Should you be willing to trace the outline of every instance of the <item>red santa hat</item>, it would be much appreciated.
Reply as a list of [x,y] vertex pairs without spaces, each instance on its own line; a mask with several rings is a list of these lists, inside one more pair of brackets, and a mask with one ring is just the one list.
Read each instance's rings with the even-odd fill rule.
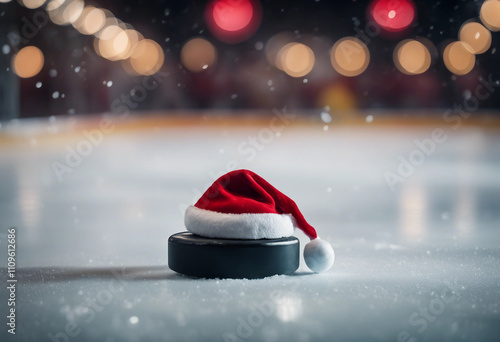
[[324,272],[332,266],[334,261],[334,251],[329,243],[318,238],[316,230],[307,222],[294,201],[279,191],[261,177],[249,170],[237,170],[225,174],[214,182],[194,205],[187,208],[185,215],[185,226],[189,232],[205,237],[232,239],[273,239],[291,236],[294,232],[294,228],[299,228],[312,240],[304,247],[304,258],[308,267],[315,272]]

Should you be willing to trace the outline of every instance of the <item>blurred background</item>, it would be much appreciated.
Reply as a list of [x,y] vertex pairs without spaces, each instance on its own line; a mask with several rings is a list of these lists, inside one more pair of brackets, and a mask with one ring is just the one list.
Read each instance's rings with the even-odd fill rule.
[[[7,266],[7,228],[17,228],[19,282],[17,337],[0,330],[0,341],[97,341],[327,341],[336,340],[363,341],[499,341],[500,285],[500,95],[500,0],[337,0],[180,0],[0,0],[0,256],[0,266]],[[296,201],[309,222],[335,248],[336,263],[328,273],[313,276],[303,262],[298,274],[254,281],[196,280],[178,275],[167,267],[167,238],[184,229],[184,213],[220,175],[240,167],[253,170]],[[283,290],[284,301],[275,305],[275,314],[263,318],[249,338],[238,335],[240,320],[255,314],[255,307],[270,300],[275,289]],[[7,286],[0,287],[0,316],[8,317]],[[111,293],[111,284],[117,279],[123,290]],[[6,278],[6,267],[0,267],[0,278]],[[308,240],[297,232],[303,246]]]
[[359,116],[360,111],[373,110],[374,114],[398,117],[442,115],[444,110],[456,106],[468,107],[464,111],[492,116],[500,106],[500,96],[484,96],[500,85],[500,68],[497,49],[500,39],[500,1],[413,1],[409,0],[297,1],[244,0],[193,1],[17,0],[0,0],[0,119],[113,112],[119,114],[130,111],[159,111],[183,109],[257,109],[269,114],[273,108],[286,108],[327,120],[337,115],[344,117]]

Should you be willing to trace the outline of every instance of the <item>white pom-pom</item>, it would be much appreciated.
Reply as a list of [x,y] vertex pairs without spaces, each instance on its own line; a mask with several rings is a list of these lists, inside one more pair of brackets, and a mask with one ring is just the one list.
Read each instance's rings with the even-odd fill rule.
[[304,258],[307,266],[313,271],[317,273],[325,272],[330,269],[334,262],[335,256],[334,251],[331,245],[326,241],[316,238],[307,243],[304,249]]

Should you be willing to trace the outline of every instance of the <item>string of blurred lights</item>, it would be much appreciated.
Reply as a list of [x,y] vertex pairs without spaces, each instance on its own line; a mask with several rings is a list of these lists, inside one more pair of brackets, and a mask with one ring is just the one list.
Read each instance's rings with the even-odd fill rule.
[[[84,0],[19,0],[20,4],[30,9],[40,8],[44,5],[50,20],[56,25],[71,25],[82,34],[94,36],[94,51],[100,56],[111,61],[121,61],[124,70],[132,75],[152,75],[160,69],[164,61],[164,54],[159,44],[150,39],[146,39],[130,25],[121,21],[108,10],[85,5]],[[13,56],[12,64],[14,71],[19,77],[26,78],[35,76],[42,70],[44,62],[43,53],[37,48],[33,46],[26,46]]]
[[[100,56],[111,61],[120,61],[125,71],[131,75],[150,75],[156,73],[162,67],[164,60],[163,50],[158,43],[150,39],[146,39],[130,25],[116,18],[110,11],[85,4],[83,0],[18,0],[22,5],[30,9],[40,8],[44,5],[51,21],[58,25],[71,25],[82,34],[94,36],[94,51]],[[458,39],[447,44],[443,49],[442,56],[444,64],[449,71],[457,75],[465,75],[473,69],[476,63],[476,56],[485,52],[490,48],[492,39],[490,31],[500,31],[500,0],[486,0],[481,6],[478,20],[470,20],[462,25],[459,31]],[[262,11],[260,3],[256,0],[210,0],[205,9],[205,18],[210,32],[218,39],[226,43],[236,43],[249,39],[257,30],[262,19]],[[292,33],[282,32],[270,37],[265,46],[265,56],[270,64],[292,77],[298,78],[306,76],[313,70],[316,58],[313,49],[303,42],[299,42]],[[379,26],[381,34],[393,39],[395,34],[406,35],[417,16],[415,4],[410,0],[373,0],[369,7],[369,18]],[[413,39],[404,39],[396,45],[392,56],[394,64],[399,71],[408,75],[416,75],[424,73],[435,63],[438,53],[434,44],[426,38],[417,37]],[[331,64],[337,73],[347,77],[354,77],[363,73],[368,67],[370,60],[370,53],[366,44],[358,37],[344,37],[335,42],[330,52]],[[199,73],[213,67],[217,61],[217,51],[214,45],[205,38],[197,37],[189,40],[183,45],[180,55],[181,64],[189,71]],[[41,50],[33,46],[26,46],[13,56],[12,65],[15,72],[21,78],[33,77],[41,71],[44,63],[44,57]]]

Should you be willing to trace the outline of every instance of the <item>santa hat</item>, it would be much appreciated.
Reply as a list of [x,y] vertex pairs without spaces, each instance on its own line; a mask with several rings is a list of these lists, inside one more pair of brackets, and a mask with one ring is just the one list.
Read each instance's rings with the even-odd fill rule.
[[312,240],[304,247],[304,258],[308,267],[315,272],[322,272],[328,270],[334,263],[334,251],[329,243],[318,238],[317,232],[305,219],[294,201],[279,191],[261,177],[249,170],[237,170],[228,173],[216,180],[193,206],[187,207],[185,215],[185,226],[191,233],[210,238],[239,239],[274,239],[292,236],[296,227],[301,230]]

